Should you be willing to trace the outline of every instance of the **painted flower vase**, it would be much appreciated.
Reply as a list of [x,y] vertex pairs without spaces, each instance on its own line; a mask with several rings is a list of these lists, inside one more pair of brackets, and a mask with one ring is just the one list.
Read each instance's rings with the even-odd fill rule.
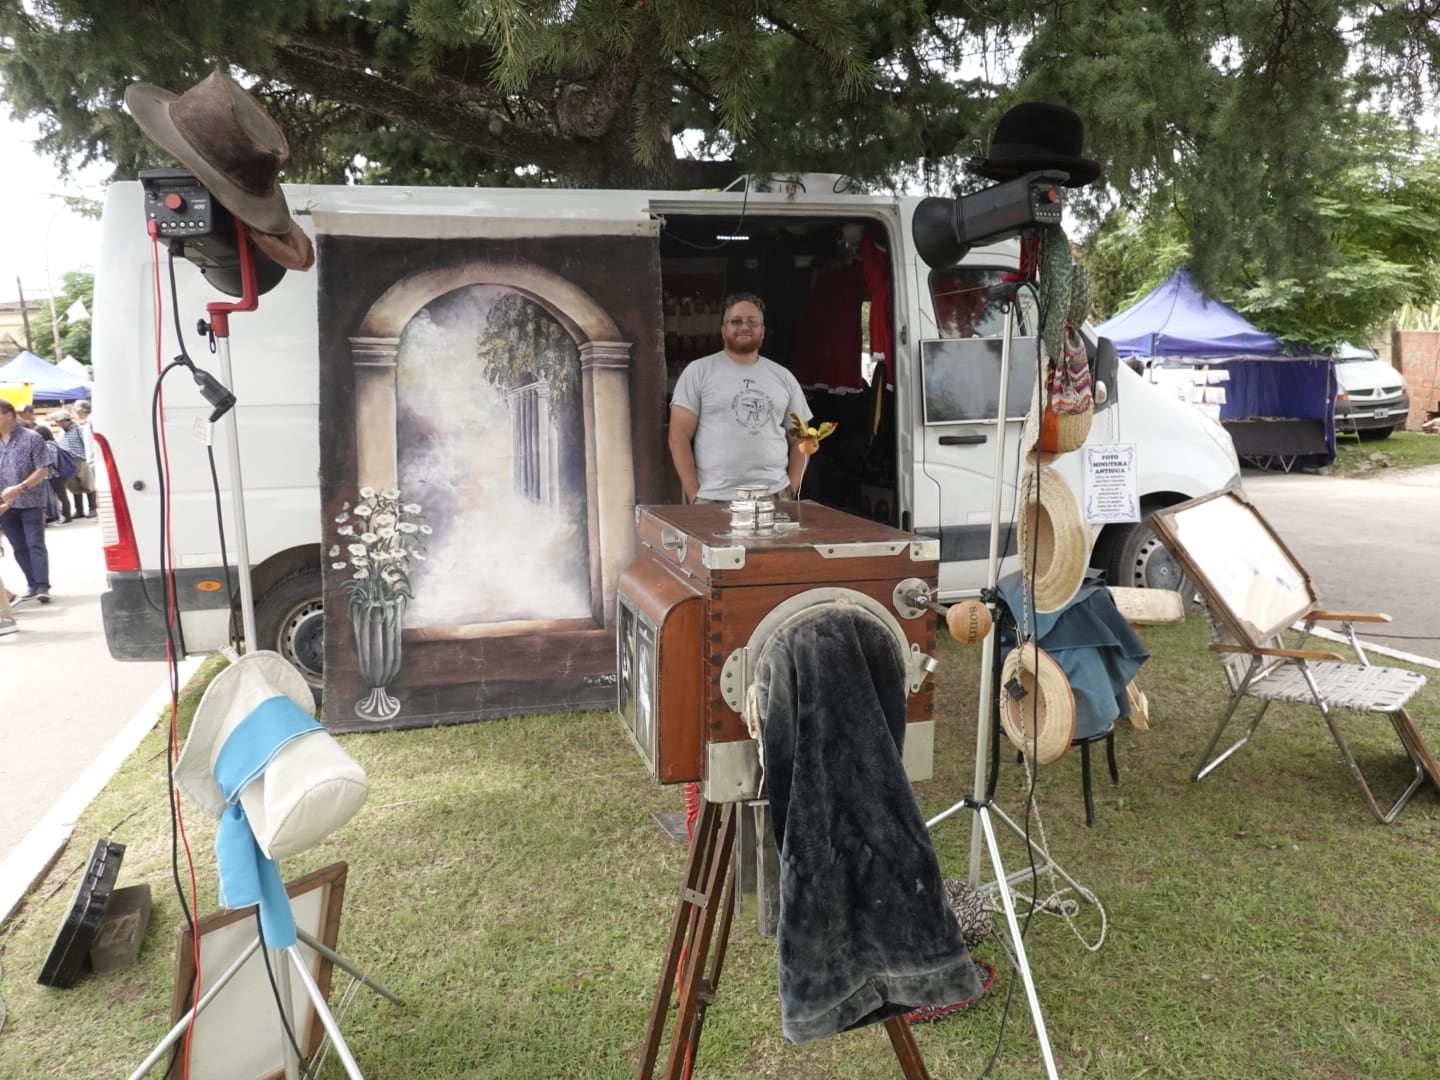
[[355,715],[367,721],[379,722],[393,720],[401,710],[401,703],[387,692],[386,687],[399,674],[401,659],[401,627],[407,598],[403,595],[375,600],[366,600],[357,595],[349,605],[349,616],[355,639],[360,675],[371,691],[355,705]]

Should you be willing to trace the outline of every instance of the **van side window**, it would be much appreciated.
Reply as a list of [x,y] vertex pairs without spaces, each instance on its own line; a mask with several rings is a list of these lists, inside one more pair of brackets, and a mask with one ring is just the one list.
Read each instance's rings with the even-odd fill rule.
[[970,267],[931,272],[930,287],[940,339],[921,342],[925,424],[943,424],[994,420],[998,412],[1000,365],[1006,302],[1013,297],[1017,303],[1006,411],[1011,419],[1022,419],[1027,411],[1035,379],[1037,303],[1032,287],[1005,281],[1005,270]]

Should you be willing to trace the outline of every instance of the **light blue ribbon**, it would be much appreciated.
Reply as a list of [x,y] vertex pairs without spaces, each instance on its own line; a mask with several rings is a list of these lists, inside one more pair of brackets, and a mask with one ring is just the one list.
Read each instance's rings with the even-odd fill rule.
[[278,865],[261,851],[238,797],[247,785],[262,775],[279,752],[293,740],[323,729],[319,723],[285,695],[277,695],[261,703],[236,726],[219,750],[212,773],[228,804],[220,821],[216,843],[221,905],[229,909],[259,904],[262,936],[266,947],[282,949],[297,943],[295,923]]

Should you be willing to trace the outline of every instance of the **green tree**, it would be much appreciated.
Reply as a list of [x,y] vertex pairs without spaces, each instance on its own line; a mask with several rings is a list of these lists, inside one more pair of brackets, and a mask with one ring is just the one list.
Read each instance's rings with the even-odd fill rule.
[[[1440,300],[1440,144],[1433,140],[1413,141],[1376,119],[1350,149],[1351,163],[1337,174],[1333,190],[1315,195],[1318,220],[1329,241],[1328,256],[1310,261],[1291,259],[1280,272],[1270,272],[1268,260],[1257,257],[1242,261],[1208,286],[1212,294],[1237,308],[1260,327],[1289,342],[1329,346],[1345,340],[1363,341],[1392,321],[1400,309],[1423,309]],[[1176,268],[1192,262],[1197,248],[1185,205],[1155,207],[1147,215],[1121,210],[1109,216],[1087,241],[1085,262],[1096,288],[1097,310],[1103,319],[1128,306]]]
[[560,323],[541,306],[522,294],[511,292],[499,297],[490,309],[484,334],[476,341],[476,357],[487,379],[503,393],[537,379],[546,379],[557,401],[571,403],[578,401],[580,389],[579,354],[574,340]]
[[[1039,98],[1070,104],[1087,119],[1089,148],[1105,164],[1108,190],[1075,201],[1098,222],[1112,193],[1138,208],[1184,206],[1196,275],[1207,284],[1256,263],[1272,278],[1336,255],[1323,201],[1350,165],[1355,125],[1368,107],[1414,117],[1433,90],[1440,31],[1430,0],[1209,0],[765,0],[190,0],[0,0],[0,74],[14,112],[43,120],[41,148],[61,162],[113,160],[121,177],[162,160],[122,109],[123,89],[138,77],[179,91],[219,64],[244,74],[290,133],[293,179],[483,184],[551,183],[603,187],[714,187],[745,171],[837,170],[879,186],[913,177],[940,191],[962,180],[960,162],[984,147],[997,116],[1014,101]],[[695,156],[677,156],[674,137],[683,133]]]
[[[94,275],[90,271],[64,273],[63,286],[54,299],[55,312],[59,319],[62,356],[69,356],[88,366],[91,362],[91,321],[88,315],[93,309]],[[56,363],[60,358],[54,356],[54,337],[50,310],[48,305],[30,319],[35,353]],[[77,301],[83,304],[86,314],[84,318],[71,318],[67,314]]]

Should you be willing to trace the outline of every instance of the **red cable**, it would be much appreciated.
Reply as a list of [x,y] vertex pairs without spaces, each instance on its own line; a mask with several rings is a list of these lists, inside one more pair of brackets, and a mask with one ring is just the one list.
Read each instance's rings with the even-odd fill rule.
[[[163,385],[158,382],[163,370],[163,336],[164,324],[158,224],[152,221],[147,228],[152,242],[157,390],[160,418],[158,426],[161,452],[165,509],[166,535],[161,538],[166,550],[166,650],[167,664],[172,672],[177,662],[173,647],[174,629],[178,622],[177,588],[174,571],[173,530],[171,523],[171,480],[164,420]],[[192,1004],[186,1036],[182,1078],[190,1078],[191,1051],[202,983],[198,924],[192,933],[192,950],[194,977],[191,990]],[[192,916],[198,921],[198,890],[193,857],[184,825],[180,790],[174,790],[176,827],[186,858],[190,881]],[[178,739],[178,687],[172,678],[170,708],[170,751],[173,761],[178,761],[180,750]]]

